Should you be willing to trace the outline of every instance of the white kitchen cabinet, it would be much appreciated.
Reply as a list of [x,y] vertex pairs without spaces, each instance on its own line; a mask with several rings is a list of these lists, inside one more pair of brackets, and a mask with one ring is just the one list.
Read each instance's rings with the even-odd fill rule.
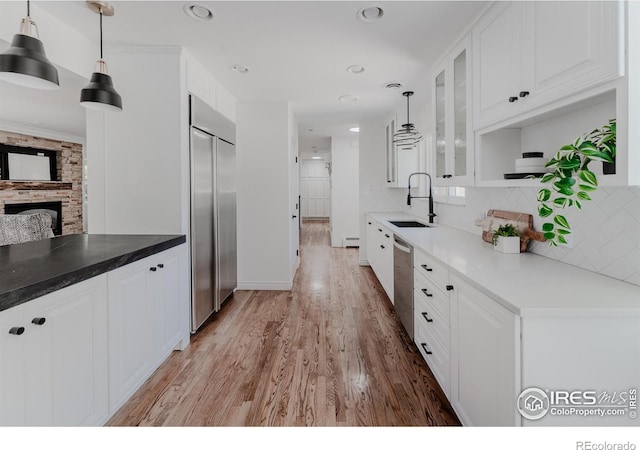
[[466,36],[459,44],[454,47],[433,72],[432,83],[433,113],[434,120],[435,138],[432,166],[435,170],[434,184],[441,186],[467,186],[473,184],[474,167],[473,136],[471,123],[472,117],[470,102],[472,96],[471,85],[471,67],[469,55],[470,47],[470,37]]
[[[36,299],[3,312],[0,318],[0,425],[64,426],[101,425],[108,416],[106,275],[95,277]],[[23,328],[23,334],[9,334],[11,327]]]
[[451,402],[462,423],[471,426],[514,426],[520,424],[520,417],[516,409],[516,399],[520,392],[519,347],[519,322],[517,316],[459,278],[452,276],[451,283],[456,291],[452,300],[451,332]]
[[370,218],[367,218],[367,255],[368,261],[391,302],[393,305],[394,293],[393,242],[393,233],[387,228],[378,222]]
[[473,28],[474,80],[474,128],[479,129],[516,116],[619,77],[623,72],[620,30],[624,28],[621,11],[624,6],[620,1],[593,1],[575,2],[559,1],[555,2],[499,2],[486,13]]
[[108,273],[109,307],[109,364],[110,412],[114,413],[139,388],[166,357],[184,338],[188,317],[185,313],[188,303],[182,270],[185,266],[180,260],[180,256],[185,254],[183,245],[134,262]]

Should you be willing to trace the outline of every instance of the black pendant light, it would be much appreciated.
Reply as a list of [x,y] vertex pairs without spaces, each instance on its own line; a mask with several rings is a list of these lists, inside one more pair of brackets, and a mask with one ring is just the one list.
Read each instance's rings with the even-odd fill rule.
[[59,88],[59,82],[57,69],[46,57],[43,44],[40,40],[37,26],[30,16],[30,2],[27,0],[27,16],[22,19],[19,32],[13,37],[10,47],[4,52],[0,54],[0,79],[19,85],[27,87],[50,90]]
[[423,138],[423,137],[416,129],[414,125],[410,122],[409,109],[409,98],[415,93],[411,91],[407,91],[402,94],[407,100],[407,122],[401,126],[399,130],[394,133],[392,142],[396,145],[398,149],[405,150],[409,150],[414,149]]
[[80,101],[82,106],[91,109],[103,111],[122,111],[122,102],[121,97],[117,92],[113,86],[112,78],[107,74],[107,65],[103,58],[103,47],[102,24],[103,15],[108,16],[113,16],[114,12],[114,8],[109,3],[98,1],[87,1],[88,7],[93,11],[99,13],[100,17],[100,58],[97,62],[96,66],[96,70],[91,76],[89,84],[81,90],[81,96]]

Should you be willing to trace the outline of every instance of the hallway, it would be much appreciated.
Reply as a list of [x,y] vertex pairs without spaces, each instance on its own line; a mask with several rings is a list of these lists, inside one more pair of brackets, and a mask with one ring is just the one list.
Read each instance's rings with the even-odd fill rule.
[[426,364],[397,321],[390,303],[370,268],[358,266],[358,249],[330,248],[329,222],[304,221],[301,237],[301,265],[295,278],[293,291],[240,291],[192,338],[190,346],[183,352],[174,352],[133,397],[114,416],[107,425],[115,426],[402,426],[459,425],[457,418]]

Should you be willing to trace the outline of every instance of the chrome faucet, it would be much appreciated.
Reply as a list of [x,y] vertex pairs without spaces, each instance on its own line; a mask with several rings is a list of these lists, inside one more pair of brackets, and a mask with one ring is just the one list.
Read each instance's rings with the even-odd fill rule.
[[[434,223],[433,218],[437,216],[433,211],[433,203],[432,184],[432,180],[430,174],[425,172],[416,172],[410,174],[408,180],[408,188],[407,205],[411,207],[411,202],[412,198],[427,198],[429,199],[428,203],[429,207],[429,223]],[[421,196],[411,196],[411,178],[415,175],[426,175],[429,180],[429,197]]]

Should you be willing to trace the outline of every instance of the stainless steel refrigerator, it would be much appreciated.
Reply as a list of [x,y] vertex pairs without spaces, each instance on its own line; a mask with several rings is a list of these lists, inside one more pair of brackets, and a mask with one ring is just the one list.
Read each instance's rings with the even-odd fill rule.
[[235,125],[195,96],[190,96],[190,152],[191,174],[191,233],[190,240],[192,260],[192,314],[191,328],[194,333],[211,314],[220,310],[222,303],[232,295],[237,285],[236,184]]

